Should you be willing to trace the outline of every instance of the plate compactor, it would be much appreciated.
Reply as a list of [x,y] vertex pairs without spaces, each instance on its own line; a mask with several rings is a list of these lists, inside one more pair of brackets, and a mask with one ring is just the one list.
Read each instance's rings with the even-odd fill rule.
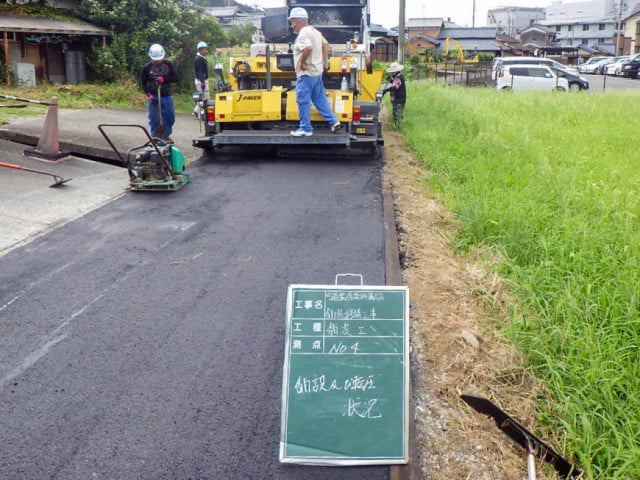
[[[130,179],[129,189],[133,191],[177,191],[189,182],[189,176],[185,171],[185,159],[181,152],[170,143],[158,138],[152,138],[148,131],[141,125],[129,124],[99,124],[98,128],[101,133],[128,171]],[[148,140],[145,144],[129,149],[125,160],[104,129],[113,127],[138,128],[144,132]]]

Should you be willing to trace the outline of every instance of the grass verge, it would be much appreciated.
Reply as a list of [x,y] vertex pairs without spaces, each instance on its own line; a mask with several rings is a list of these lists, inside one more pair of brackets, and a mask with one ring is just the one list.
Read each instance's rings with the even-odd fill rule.
[[[45,84],[40,84],[35,88],[14,88],[2,87],[1,94],[19,98],[49,102],[52,97],[57,97],[59,108],[66,108],[90,109],[97,108],[126,108],[140,110],[146,109],[146,98],[140,87],[135,81],[131,80],[115,84],[85,84],[71,85],[61,84],[57,85]],[[0,99],[2,103],[6,104],[26,106],[25,108],[0,108],[0,124],[5,123],[12,117],[46,113],[46,106],[11,100]],[[176,112],[183,113],[191,113],[194,105],[191,92],[179,92],[174,89],[174,103]]]
[[508,284],[512,296],[505,306],[504,332],[512,338],[538,376],[543,379],[554,399],[551,405],[540,404],[541,417],[562,449],[593,478],[620,479],[640,478],[640,344],[639,277],[640,231],[638,227],[640,176],[632,146],[637,120],[633,105],[640,100],[640,93],[625,91],[574,95],[537,92],[519,94],[411,83],[402,134],[413,151],[425,162],[428,187],[439,194],[459,219],[461,229],[455,245],[460,253],[481,253]]

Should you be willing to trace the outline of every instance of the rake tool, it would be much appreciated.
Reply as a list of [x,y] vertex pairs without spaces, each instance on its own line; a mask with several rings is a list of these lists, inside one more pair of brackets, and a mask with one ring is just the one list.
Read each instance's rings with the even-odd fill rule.
[[486,398],[470,395],[462,394],[461,399],[477,411],[494,419],[499,429],[527,451],[528,480],[536,480],[536,473],[535,456],[552,465],[555,470],[565,479],[578,480],[582,478],[582,472],[569,463],[569,462],[558,454],[549,446],[536,437],[518,422],[507,414]]
[[48,186],[52,188],[58,187],[71,180],[73,178],[64,179],[57,175],[48,172],[32,169],[25,167],[19,165],[0,162],[0,167],[4,167],[19,170],[35,173],[46,175],[50,176],[54,178],[54,183]]

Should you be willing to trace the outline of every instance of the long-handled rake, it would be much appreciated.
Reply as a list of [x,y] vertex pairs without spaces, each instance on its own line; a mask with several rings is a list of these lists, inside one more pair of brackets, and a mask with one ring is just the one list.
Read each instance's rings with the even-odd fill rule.
[[4,167],[19,170],[35,173],[46,175],[50,176],[54,178],[54,183],[48,186],[52,187],[50,188],[58,187],[71,180],[73,178],[64,179],[57,175],[48,172],[32,169],[25,167],[19,165],[0,162],[0,167]]
[[499,429],[527,451],[528,480],[536,480],[536,475],[535,456],[552,465],[555,470],[565,479],[577,480],[582,478],[582,472],[558,454],[549,446],[535,436],[519,423],[486,398],[470,395],[462,394],[461,399],[475,410],[494,419]]

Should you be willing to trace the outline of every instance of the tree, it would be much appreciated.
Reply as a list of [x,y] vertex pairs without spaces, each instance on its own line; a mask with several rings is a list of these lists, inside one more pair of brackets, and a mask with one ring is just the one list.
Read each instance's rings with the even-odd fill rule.
[[169,58],[179,67],[187,59],[191,62],[198,41],[203,40],[214,45],[224,45],[228,43],[228,37],[215,18],[205,15],[201,4],[190,2],[184,2],[180,0],[82,0],[79,11],[81,16],[87,20],[110,30],[112,34],[112,43],[106,48],[95,45],[88,61],[101,80],[112,81],[131,75],[137,76],[143,65],[149,61],[147,53],[150,45],[156,43],[163,45]]
[[233,25],[228,29],[229,43],[230,46],[240,46],[252,43],[252,37],[256,30],[255,26],[251,23],[246,23],[242,25]]

